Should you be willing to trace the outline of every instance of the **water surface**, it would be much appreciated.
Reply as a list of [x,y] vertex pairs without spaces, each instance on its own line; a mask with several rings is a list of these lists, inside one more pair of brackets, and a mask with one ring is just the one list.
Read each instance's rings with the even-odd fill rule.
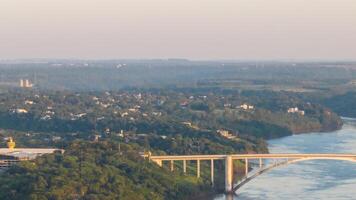
[[[248,183],[239,190],[237,196],[228,198],[223,195],[218,195],[214,200],[223,200],[227,199],[242,200],[261,200],[270,199],[277,200],[294,199],[313,200],[317,199],[340,200],[344,200],[356,199],[356,163],[345,161],[321,160],[307,161],[277,168],[258,177]],[[289,136],[284,138],[272,140],[269,141],[269,149],[271,153],[347,153],[356,154],[356,120],[344,119],[345,124],[341,130],[327,133],[315,133]]]

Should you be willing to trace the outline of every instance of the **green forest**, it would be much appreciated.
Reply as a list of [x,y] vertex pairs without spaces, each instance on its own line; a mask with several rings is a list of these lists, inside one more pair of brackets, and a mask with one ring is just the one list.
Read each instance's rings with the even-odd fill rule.
[[152,199],[188,199],[193,195],[199,195],[203,191],[207,191],[211,190],[209,183],[205,183],[201,180],[177,173],[172,173],[167,170],[162,170],[156,165],[145,160],[138,155],[135,146],[121,144],[119,149],[118,143],[112,142],[102,142],[98,143],[82,142],[73,142],[66,150],[64,154],[58,153],[44,156],[33,162],[24,162],[3,173],[0,180],[0,199],[7,200],[44,200],[48,199],[65,200],[81,199],[94,200],[104,200],[115,199],[130,200],[135,199],[139,200]]

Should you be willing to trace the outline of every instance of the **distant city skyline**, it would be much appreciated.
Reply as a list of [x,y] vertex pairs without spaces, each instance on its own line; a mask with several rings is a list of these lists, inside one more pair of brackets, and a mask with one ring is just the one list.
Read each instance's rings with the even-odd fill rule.
[[200,0],[50,0],[3,0],[0,9],[0,59],[35,58],[71,58],[94,59],[142,59],[165,58],[183,58],[197,60],[222,60],[226,59],[243,60],[252,60],[256,59],[271,60],[356,60],[356,0],[350,0]]

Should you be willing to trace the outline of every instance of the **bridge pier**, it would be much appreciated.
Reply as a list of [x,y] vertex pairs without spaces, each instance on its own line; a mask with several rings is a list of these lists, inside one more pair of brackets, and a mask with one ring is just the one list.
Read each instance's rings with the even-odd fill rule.
[[247,157],[245,160],[245,173],[246,179],[248,177],[248,173],[249,165]]
[[160,167],[161,167],[163,166],[162,162],[163,164],[162,160],[152,160]]
[[186,160],[183,160],[183,171],[185,175],[186,173]]
[[212,187],[214,184],[214,161],[215,160],[211,159],[211,181]]
[[197,160],[197,178],[200,178],[200,160]]
[[170,169],[172,173],[174,170],[174,161],[172,159],[170,162]]
[[263,165],[262,158],[259,158],[259,167],[261,170]]
[[233,163],[232,156],[228,155],[225,159],[225,191],[226,193],[230,193],[233,192]]

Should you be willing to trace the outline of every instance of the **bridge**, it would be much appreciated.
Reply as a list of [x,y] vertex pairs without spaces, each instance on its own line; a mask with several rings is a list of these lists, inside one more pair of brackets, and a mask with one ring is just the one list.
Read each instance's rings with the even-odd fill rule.
[[[164,162],[170,163],[170,170],[174,172],[175,162],[182,162],[183,172],[186,173],[187,171],[187,162],[196,162],[196,175],[199,179],[201,171],[200,167],[201,161],[210,161],[210,175],[211,183],[214,184],[214,161],[218,160],[222,160],[225,164],[225,191],[228,193],[232,193],[237,191],[241,187],[253,179],[264,173],[265,173],[275,168],[294,163],[309,160],[335,160],[356,162],[356,154],[243,154],[221,155],[188,155],[166,156],[153,156],[149,153],[142,156],[162,167]],[[244,178],[237,183],[233,184],[233,160],[240,160],[244,162],[245,166],[245,174]],[[258,170],[249,171],[249,165],[258,164]]]

